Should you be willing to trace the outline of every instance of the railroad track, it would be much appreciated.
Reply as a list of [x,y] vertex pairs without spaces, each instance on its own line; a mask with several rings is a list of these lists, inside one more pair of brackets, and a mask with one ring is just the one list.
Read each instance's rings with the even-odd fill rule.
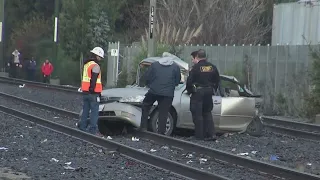
[[[301,123],[292,121],[280,120],[275,118],[267,117],[263,117],[264,122],[264,126],[270,131],[277,133],[285,134],[299,138],[303,138],[309,140],[320,141],[320,126],[310,124],[306,123]],[[36,82],[28,81],[19,79],[4,77],[0,77],[0,83],[15,84],[19,85],[24,84],[27,86],[35,87],[39,88],[43,88],[62,91],[71,93],[80,94],[78,91],[78,88],[58,85],[53,85]]]
[[13,84],[19,85],[23,85],[29,87],[45,88],[48,89],[57,90],[72,93],[81,93],[79,92],[77,87],[67,86],[58,85],[46,84],[38,82],[24,80],[20,79],[4,77],[0,76],[0,83]]
[[273,132],[290,135],[295,137],[307,139],[309,140],[320,141],[320,126],[318,125],[307,123],[297,122],[284,120],[280,120],[275,118],[267,117],[263,117],[263,123],[265,127],[269,130]]
[[[97,137],[82,133],[76,129],[65,126],[30,115],[16,111],[12,109],[2,106],[0,106],[0,110],[7,113],[13,114],[22,118],[64,133],[87,141],[97,145],[116,150],[125,155],[133,157],[140,161],[155,165],[161,168],[170,170],[178,174],[196,179],[227,179],[220,176],[188,166],[156,156],[149,156],[150,154],[146,153],[142,153],[134,149],[115,142],[112,142],[108,140],[103,140]],[[178,148],[185,151],[194,152],[205,155],[232,165],[235,165],[239,167],[250,169],[264,173],[272,179],[277,179],[274,177],[279,177],[292,180],[304,179],[313,180],[320,180],[320,177],[312,174],[299,172],[291,169],[246,158],[225,152],[218,150],[209,148],[193,143],[177,139],[148,132],[134,132],[135,136],[158,143]],[[0,96],[13,99],[27,104],[31,104],[37,107],[60,113],[64,115],[72,117],[76,119],[79,117],[78,113],[68,111],[36,102],[20,98],[3,93],[0,93]]]

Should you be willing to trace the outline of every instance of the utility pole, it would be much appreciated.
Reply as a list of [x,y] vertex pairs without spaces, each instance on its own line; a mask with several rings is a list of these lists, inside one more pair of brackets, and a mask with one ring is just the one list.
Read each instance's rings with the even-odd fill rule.
[[4,42],[3,44],[4,35],[3,30],[4,32],[3,24],[4,26],[4,10],[5,0],[0,0],[0,61],[1,59],[0,64],[0,72],[4,71],[5,64],[4,53]]
[[149,21],[149,25],[148,42],[148,57],[151,57],[155,56],[156,45],[155,38],[155,25],[156,11],[156,0],[150,0]]
[[55,0],[54,15],[54,27],[53,44],[53,58],[54,66],[56,67],[53,73],[53,75],[58,75],[60,74],[56,72],[59,71],[59,66],[60,68],[58,57],[58,24],[59,10],[60,0]]

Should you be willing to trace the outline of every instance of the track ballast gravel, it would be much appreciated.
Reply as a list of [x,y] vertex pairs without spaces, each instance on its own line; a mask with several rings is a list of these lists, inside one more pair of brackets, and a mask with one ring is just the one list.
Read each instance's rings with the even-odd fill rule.
[[[117,136],[112,140],[132,147],[165,158],[194,167],[211,172],[217,173],[217,174],[234,179],[239,179],[256,180],[254,179],[264,180],[275,179],[269,176],[252,171],[249,171],[245,168],[240,168],[233,165],[227,164],[223,162],[216,161],[215,159],[210,159],[210,157],[204,157],[198,154],[191,152],[186,152],[181,150],[175,149],[170,148],[159,144],[144,140],[134,141],[133,142],[132,137],[128,138],[128,137]],[[75,128],[75,124],[76,120],[69,117],[62,116],[57,113],[52,112],[42,109],[38,108],[33,105],[23,104],[21,102],[8,98],[2,97],[0,100],[0,105],[4,105],[8,107],[21,110],[23,112],[27,113],[68,126]],[[248,179],[248,175],[250,178]]]
[[[215,142],[208,142],[198,141],[191,138],[178,136],[175,138],[179,138],[200,144],[236,154],[247,153],[246,157],[280,165],[315,174],[320,176],[320,158],[318,155],[320,151],[320,143],[296,138],[265,131],[263,137],[253,137],[246,134],[227,134],[221,137]],[[81,108],[81,96],[77,94],[73,94],[62,92],[57,92],[53,93],[53,90],[49,90],[32,88],[18,88],[17,86],[1,84],[0,87],[0,91],[10,94],[16,94],[17,96],[32,100],[73,111],[73,109],[78,109],[77,113]],[[131,142],[126,139],[118,137],[114,137],[114,140],[120,141],[127,142],[125,141]],[[66,118],[64,121],[63,117],[61,122],[65,123],[71,118]],[[270,160],[275,157],[279,157],[278,160]],[[56,121],[60,121],[61,119],[57,117]],[[149,148],[141,148],[145,150]],[[71,124],[74,124],[74,119]],[[50,99],[49,101],[45,99]]]
[[[51,180],[63,179],[67,180],[72,179],[94,179],[98,180],[102,179],[123,180],[131,179],[142,180],[148,180],[152,179],[161,180],[165,179],[176,180],[183,180],[184,178],[179,177],[166,171],[142,164],[129,159],[115,153],[109,153],[104,149],[97,147],[76,139],[63,135],[28,122],[23,121],[8,115],[0,113],[0,150],[0,169],[8,168],[15,173],[22,173],[34,180],[42,179]],[[71,162],[70,166],[64,163]]]
[[82,98],[81,94],[76,94],[59,91],[51,89],[38,88],[25,86],[25,87],[20,89],[18,85],[12,85],[4,83],[0,83],[0,92],[3,92],[8,94],[13,95],[27,99],[34,100],[41,103],[49,105],[76,112],[80,112],[82,105]]

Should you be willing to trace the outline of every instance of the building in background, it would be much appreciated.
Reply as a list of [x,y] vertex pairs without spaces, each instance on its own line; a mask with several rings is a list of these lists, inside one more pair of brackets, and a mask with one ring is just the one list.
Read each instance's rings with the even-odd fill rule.
[[284,45],[288,44],[293,45],[305,45],[310,44],[314,45],[320,43],[320,0],[302,0],[292,3],[283,3],[274,5],[273,17],[272,38],[272,45]]

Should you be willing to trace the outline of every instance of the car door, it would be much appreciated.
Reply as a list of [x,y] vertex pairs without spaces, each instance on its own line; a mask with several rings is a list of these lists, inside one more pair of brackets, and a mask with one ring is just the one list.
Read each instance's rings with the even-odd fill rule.
[[255,112],[255,102],[254,98],[245,97],[241,97],[239,94],[239,86],[236,84],[226,79],[222,80],[221,81],[221,88],[224,92],[224,97],[222,97],[221,106],[221,112],[219,128],[222,130],[231,131],[239,131],[244,130],[246,126],[250,123]]
[[[180,108],[179,115],[177,123],[177,127],[182,128],[194,129],[194,125],[191,112],[190,109],[190,97],[185,90],[184,92],[182,92],[180,100]],[[219,96],[212,96],[214,106],[212,112],[213,117],[214,121],[216,127],[218,127],[220,123],[221,106],[222,98]]]

